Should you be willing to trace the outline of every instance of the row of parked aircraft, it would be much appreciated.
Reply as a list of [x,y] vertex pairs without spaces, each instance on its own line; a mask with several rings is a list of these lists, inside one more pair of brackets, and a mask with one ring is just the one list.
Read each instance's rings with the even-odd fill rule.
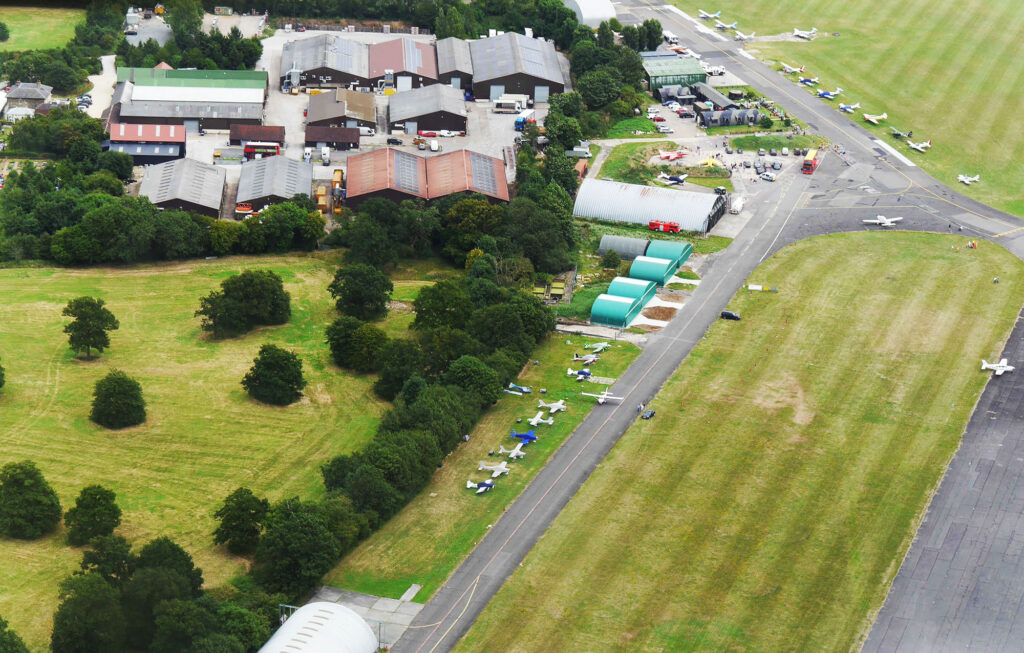
[[[721,14],[720,10],[714,13],[710,13],[702,9],[698,9],[700,19],[706,21],[713,19],[715,20],[716,28],[721,31],[733,30],[737,39],[742,41],[751,39],[755,37],[755,31],[749,34],[745,34],[738,30],[738,21],[728,24],[720,20]],[[794,37],[810,40],[815,39],[818,30],[813,26],[811,30],[807,31],[794,28],[793,33]]]

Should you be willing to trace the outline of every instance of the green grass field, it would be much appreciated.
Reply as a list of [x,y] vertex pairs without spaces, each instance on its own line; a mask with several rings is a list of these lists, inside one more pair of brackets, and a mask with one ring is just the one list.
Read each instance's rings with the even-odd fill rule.
[[785,135],[772,135],[759,136],[749,135],[730,139],[730,145],[735,148],[739,148],[756,153],[759,148],[782,150],[782,148],[805,147],[816,147],[822,142],[820,138],[802,135],[793,135],[791,139]]
[[[1007,118],[1020,104],[1019,80],[1024,79],[1024,58],[1017,56],[1022,10],[1019,0],[965,0],[961,2],[925,2],[895,3],[876,0],[849,3],[814,0],[792,3],[721,0],[715,6],[729,22],[737,20],[744,31],[756,30],[759,35],[791,33],[794,27],[806,30],[816,26],[822,35],[812,42],[750,42],[746,49],[762,59],[806,66],[806,74],[819,77],[823,88],[843,87],[842,103],[860,102],[864,112],[876,114],[888,112],[889,120],[876,128],[862,121],[860,111],[851,117],[895,147],[941,181],[978,200],[1023,216],[1024,202],[1019,192],[1024,136],[1015,121]],[[933,140],[933,147],[923,155],[890,137],[889,125],[914,132],[914,140]],[[956,182],[958,173],[981,174],[981,182],[968,187]],[[675,0],[674,4],[695,16],[701,3],[696,0]],[[807,93],[806,103],[823,102]]]
[[979,371],[979,359],[997,356],[1015,320],[1024,294],[1024,265],[1003,248],[983,241],[979,250],[966,250],[964,237],[891,232],[834,235],[807,240],[784,249],[755,270],[750,282],[779,286],[779,293],[740,292],[729,305],[744,316],[741,322],[718,321],[653,401],[658,416],[648,422],[637,421],[597,469],[480,616],[457,650],[550,651],[853,650],[885,595],[989,374]]
[[[621,120],[610,127],[608,133],[604,138],[611,139],[664,137],[665,135],[658,132],[656,123],[645,117],[641,116]],[[639,131],[639,134],[634,134],[634,131]]]
[[31,7],[8,6],[0,8],[0,22],[7,24],[11,37],[5,42],[0,43],[0,51],[40,49],[50,49],[64,46],[74,35],[76,25],[84,20],[86,11],[75,9],[62,9]]
[[[25,459],[35,460],[68,509],[83,486],[97,482],[116,491],[124,516],[119,532],[138,545],[160,535],[170,536],[192,553],[209,586],[217,586],[245,569],[245,561],[212,546],[213,512],[226,495],[242,484],[273,500],[296,495],[309,499],[323,492],[318,465],[334,455],[360,448],[372,435],[384,406],[369,388],[373,379],[352,377],[332,365],[322,332],[336,314],[326,288],[337,266],[337,254],[220,259],[108,269],[0,268],[0,353],[8,382],[0,392],[0,464]],[[0,613],[35,650],[49,642],[50,619],[57,602],[57,585],[79,562],[82,550],[66,547],[64,530],[38,541],[0,540]],[[292,298],[292,318],[287,325],[260,329],[240,338],[216,342],[206,338],[193,315],[199,299],[229,275],[248,268],[269,268],[281,275]],[[261,344],[271,341],[300,353],[308,385],[301,401],[283,409],[250,401],[239,384]],[[93,384],[115,366],[140,380],[148,405],[145,425],[121,431],[106,431],[88,420]],[[78,360],[68,348],[61,310],[69,299],[86,294],[104,298],[121,324],[111,335],[111,348],[92,361]]]
[[[528,364],[517,380],[518,384],[533,386],[533,394],[522,396],[506,395],[488,411],[472,432],[470,442],[462,444],[444,463],[425,490],[382,528],[348,556],[324,579],[327,584],[372,594],[398,598],[415,582],[424,587],[416,596],[416,601],[426,601],[441,585],[486,533],[488,525],[495,522],[592,407],[594,403],[578,394],[584,387],[564,374],[574,352],[581,352],[586,339],[572,338],[573,344],[567,346],[565,334],[554,334],[532,355],[541,365]],[[537,413],[537,398],[553,401],[565,398],[568,409],[555,415],[555,424],[537,427],[538,441],[526,447],[526,457],[510,464],[513,471],[499,479],[491,492],[478,496],[465,487],[466,480],[483,480],[485,474],[477,471],[477,461],[499,462],[500,457],[488,458],[487,453],[503,445],[510,449],[517,442],[509,437],[510,427],[523,431],[531,427],[524,420]],[[618,343],[602,354],[594,369],[600,375],[616,377],[632,362],[639,350],[629,343]],[[545,395],[539,394],[539,388],[548,388]],[[516,424],[516,418],[524,418],[523,424]]]

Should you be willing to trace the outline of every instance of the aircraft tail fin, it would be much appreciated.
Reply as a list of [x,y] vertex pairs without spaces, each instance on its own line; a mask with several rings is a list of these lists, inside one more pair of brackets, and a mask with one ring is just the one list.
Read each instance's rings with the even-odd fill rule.
[[983,359],[982,362],[981,369],[983,370],[990,369],[993,365],[989,363]]
[[471,481],[467,481],[466,488],[468,489],[472,489],[477,488],[477,484]]

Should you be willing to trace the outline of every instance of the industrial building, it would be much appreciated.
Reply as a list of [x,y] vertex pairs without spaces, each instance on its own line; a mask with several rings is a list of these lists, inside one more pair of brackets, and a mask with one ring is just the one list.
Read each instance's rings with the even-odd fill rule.
[[655,98],[661,101],[675,100],[681,104],[692,104],[696,101],[696,97],[691,92],[689,86],[669,84],[660,87],[654,94]]
[[219,216],[226,175],[224,168],[185,158],[169,162],[153,165],[147,168],[139,189],[139,196],[147,197],[156,207],[186,210],[210,216],[215,218]]
[[241,167],[236,203],[250,203],[253,209],[257,211],[269,205],[286,201],[298,194],[311,195],[313,179],[313,165],[282,156],[274,156],[243,163]]
[[341,150],[358,149],[360,144],[360,133],[358,128],[339,127],[307,126],[305,132],[305,146],[318,148],[326,146]]
[[285,651],[296,653],[377,653],[378,641],[372,629],[354,610],[340,604],[320,601],[307,604],[295,610],[257,653],[281,653]]
[[599,27],[601,22],[607,21],[616,17],[616,12],[611,0],[564,0],[564,4],[575,13],[579,23],[595,29]]
[[434,45],[406,38],[399,38],[370,45],[354,41],[339,34],[325,34],[289,42],[282,47],[280,81],[282,88],[291,86],[361,88],[389,87],[401,91],[437,83],[437,61]]
[[329,127],[363,127],[376,128],[377,118],[374,94],[343,88],[337,88],[310,96],[307,112],[307,125]]
[[447,130],[459,132],[465,132],[467,128],[467,113],[462,91],[447,85],[436,84],[392,95],[389,100],[388,117],[389,130],[404,129],[405,133],[415,135],[420,130]]
[[709,105],[714,111],[721,111],[727,109],[738,108],[737,104],[709,85],[702,82],[691,85],[691,92],[695,95],[697,99]]
[[642,63],[650,92],[656,92],[664,86],[671,85],[689,86],[694,84],[707,82],[707,75],[699,61],[690,57],[678,56],[673,53],[672,56],[642,57]]
[[472,192],[482,194],[493,200],[509,201],[510,194],[506,178],[504,162],[500,159],[463,149],[426,158],[428,199],[433,199],[461,192]]
[[284,126],[254,125],[233,124],[230,128],[229,135],[229,140],[230,144],[243,146],[248,142],[275,143],[284,146],[286,132]]
[[415,198],[430,200],[460,192],[478,192],[496,201],[508,201],[510,196],[502,160],[466,150],[459,150],[427,158],[392,148],[386,148],[348,157],[346,202],[352,207],[371,197],[382,197],[398,201]]
[[679,224],[683,231],[705,233],[713,227],[726,211],[726,201],[724,195],[654,187],[588,178],[583,181],[577,193],[573,213],[575,217],[645,225],[654,220],[670,220]]
[[473,73],[473,92],[477,98],[494,100],[505,94],[525,94],[537,102],[547,102],[550,95],[565,91],[565,82],[554,44],[545,40],[511,32],[469,42]]
[[473,66],[469,43],[465,40],[453,37],[438,40],[435,47],[437,56],[438,82],[467,92],[472,92],[473,84]]
[[674,275],[677,269],[673,261],[668,259],[656,258],[648,256],[638,256],[633,261],[630,267],[629,276],[634,279],[644,280],[655,283],[659,286],[665,286]]
[[186,144],[184,125],[136,124],[117,123],[109,126],[110,137],[107,149],[132,155],[135,165],[146,165],[170,161],[184,156]]
[[369,46],[369,79],[371,88],[390,87],[399,92],[437,83],[438,76],[436,52],[433,45],[403,37]]
[[262,71],[196,70],[170,70],[154,68],[118,68],[118,83],[111,105],[109,123],[173,124],[185,125],[188,131],[197,131],[203,129],[229,129],[232,124],[262,125],[267,86],[267,73]]
[[728,109],[721,111],[703,111],[697,114],[698,121],[703,127],[716,126],[754,125],[760,120],[761,115],[758,109]]

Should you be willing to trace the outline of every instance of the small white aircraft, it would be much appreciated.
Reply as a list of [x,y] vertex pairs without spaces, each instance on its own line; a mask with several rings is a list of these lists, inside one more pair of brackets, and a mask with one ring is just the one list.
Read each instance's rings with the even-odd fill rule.
[[494,465],[490,465],[484,461],[479,461],[478,471],[487,471],[491,472],[491,478],[496,478],[504,474],[508,474],[510,470],[505,461]]
[[876,115],[864,113],[863,116],[864,120],[873,124],[878,125],[880,121],[887,120],[887,113]]
[[499,447],[499,454],[503,455],[508,454],[509,458],[514,460],[525,456],[525,453],[522,449],[525,443],[520,442],[512,449],[505,449],[501,444]]
[[794,74],[801,73],[805,70],[805,66],[793,67],[788,65],[784,63],[781,63],[784,74]]
[[924,153],[927,149],[931,147],[931,140],[926,142],[922,142],[916,143],[909,139],[906,141],[908,146],[920,152]]
[[482,481],[478,483],[475,483],[471,481],[467,481],[466,489],[476,489],[476,494],[481,494],[490,490],[494,488],[494,483],[487,481]]
[[756,36],[756,32],[752,32],[749,34],[743,34],[739,29],[735,30],[736,40],[742,41],[751,40]]
[[703,20],[707,20],[713,18],[719,18],[721,15],[721,10],[720,10],[713,14],[707,12],[699,8],[699,17]]
[[875,219],[865,219],[861,222],[868,224],[875,224],[884,228],[896,226],[896,223],[902,220],[902,217],[888,218],[882,215],[877,215]]
[[817,33],[816,27],[812,27],[811,31],[805,31],[794,28],[793,32],[793,36],[799,38],[810,40],[814,39]]
[[839,104],[839,110],[843,112],[849,113],[853,113],[855,110],[860,108],[860,102],[852,105],[846,104]]
[[553,417],[549,417],[548,419],[543,419],[544,411],[539,411],[534,417],[527,420],[530,424],[530,425],[535,427],[541,424],[553,425]]
[[813,86],[817,84],[819,80],[818,76],[813,78],[799,78],[798,83],[805,86]]
[[676,150],[667,152],[659,149],[659,159],[664,160],[673,161],[679,159],[688,154],[688,152],[681,148]]
[[993,370],[997,376],[1001,375],[1005,372],[1010,372],[1014,371],[1015,367],[1008,364],[1008,359],[1004,358],[996,363],[989,363],[982,359],[982,363],[981,370]]
[[611,343],[604,341],[596,343],[590,344],[589,345],[585,344],[583,348],[585,349],[589,349],[592,353],[599,354],[605,350],[611,348]]
[[592,353],[581,355],[574,353],[573,361],[578,362],[582,362],[583,366],[588,366],[594,363],[600,359],[599,355]]
[[563,399],[556,402],[546,402],[542,400],[539,400],[538,408],[550,410],[549,411],[552,415],[560,411],[565,411],[566,407],[565,400]]
[[980,180],[980,174],[972,177],[962,174],[958,174],[958,181],[967,185],[971,185],[972,183]]
[[731,24],[726,24],[720,20],[716,19],[715,21],[716,25],[716,29],[724,31],[730,29],[736,29],[738,25],[738,21],[735,21]]
[[603,404],[610,400],[619,401],[623,398],[610,395],[609,390],[603,390],[600,394],[586,393],[580,393],[584,396],[587,396],[596,398],[598,404]]
[[842,93],[843,89],[842,90],[840,86],[834,91],[820,90],[817,94],[818,99],[819,98],[831,100],[839,96],[838,95]]
[[684,183],[689,174],[675,175],[669,175],[665,173],[659,173],[658,178],[672,185]]

